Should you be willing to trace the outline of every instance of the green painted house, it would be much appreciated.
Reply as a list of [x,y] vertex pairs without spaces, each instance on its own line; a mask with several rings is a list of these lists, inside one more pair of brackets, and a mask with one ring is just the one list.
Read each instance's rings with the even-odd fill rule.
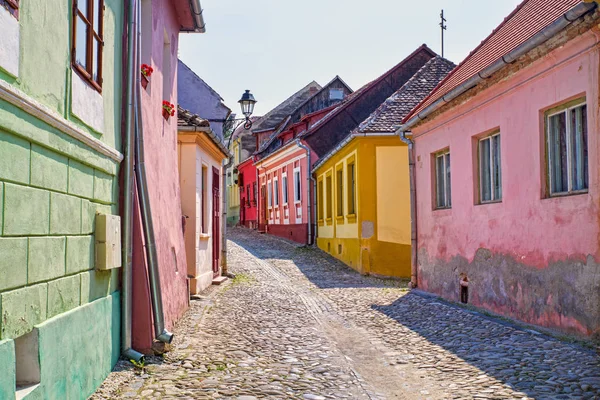
[[122,106],[122,53],[124,6],[121,0],[80,0],[76,5],[70,0],[0,0],[0,399],[61,399],[86,398],[97,388],[113,367],[119,357],[120,311],[119,290],[120,256],[105,270],[99,270],[99,260],[104,245],[96,229],[97,215],[118,215],[118,169],[121,159],[120,129]]

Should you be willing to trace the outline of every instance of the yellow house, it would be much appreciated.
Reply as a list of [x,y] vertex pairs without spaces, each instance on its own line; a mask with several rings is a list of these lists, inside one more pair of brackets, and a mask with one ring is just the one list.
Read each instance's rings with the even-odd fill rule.
[[404,117],[454,68],[454,64],[438,56],[429,61],[407,82],[343,140],[339,145],[319,160],[313,167],[313,173],[317,183],[317,244],[319,248],[337,258],[361,273],[366,274],[408,278],[411,274],[411,224],[408,146],[394,133]]

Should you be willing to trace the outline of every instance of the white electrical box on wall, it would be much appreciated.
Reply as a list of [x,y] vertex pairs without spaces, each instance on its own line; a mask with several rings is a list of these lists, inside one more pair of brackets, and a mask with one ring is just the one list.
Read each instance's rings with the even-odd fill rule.
[[96,217],[95,246],[95,266],[97,270],[108,270],[121,267],[121,224],[120,217],[115,215],[102,214],[98,213]]

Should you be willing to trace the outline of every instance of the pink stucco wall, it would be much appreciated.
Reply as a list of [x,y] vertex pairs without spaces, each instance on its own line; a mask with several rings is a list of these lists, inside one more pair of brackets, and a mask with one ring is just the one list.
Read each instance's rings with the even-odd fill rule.
[[[154,70],[148,90],[142,91],[142,107],[147,171],[153,222],[155,227],[156,243],[166,328],[172,330],[175,321],[181,316],[188,306],[188,295],[185,250],[181,224],[181,206],[177,160],[177,117],[172,117],[166,122],[161,115],[163,100],[177,104],[177,54],[179,29],[180,25],[173,5],[167,0],[152,0],[152,36],[151,57],[143,53],[143,62],[151,62]],[[147,352],[152,345],[153,331],[151,317],[151,305],[147,285],[147,266],[145,262],[142,237],[138,231],[134,238],[134,293],[133,344],[136,349]],[[165,31],[170,42],[170,75],[167,79],[171,88],[171,97],[163,99],[163,52]]]
[[[600,329],[599,297],[600,271],[597,263],[599,255],[599,187],[598,164],[599,149],[598,92],[599,54],[596,35],[590,31],[538,61],[438,117],[414,129],[416,158],[419,287],[457,301],[459,273],[467,273],[470,281],[469,302],[524,321],[585,335],[592,335]],[[544,111],[564,102],[586,96],[588,109],[589,193],[547,199],[544,190],[546,171],[545,150]],[[500,129],[503,198],[501,203],[476,205],[477,180],[475,136],[496,129]],[[449,147],[451,156],[452,209],[434,211],[432,154]]]

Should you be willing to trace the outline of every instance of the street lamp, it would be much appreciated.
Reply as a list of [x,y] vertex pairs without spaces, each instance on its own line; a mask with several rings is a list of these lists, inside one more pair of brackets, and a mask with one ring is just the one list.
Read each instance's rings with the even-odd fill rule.
[[252,126],[252,121],[249,119],[253,112],[255,103],[257,102],[254,97],[250,92],[250,90],[245,90],[241,98],[238,102],[241,105],[242,113],[245,117],[246,123],[245,121],[244,128],[248,131]]

